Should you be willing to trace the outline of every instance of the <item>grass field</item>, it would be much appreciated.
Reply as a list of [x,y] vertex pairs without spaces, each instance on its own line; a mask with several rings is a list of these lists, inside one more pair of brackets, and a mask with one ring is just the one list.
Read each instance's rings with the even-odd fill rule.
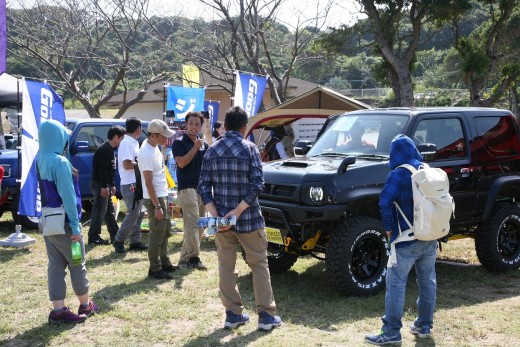
[[[224,314],[218,294],[218,274],[214,240],[203,240],[201,258],[209,268],[207,272],[187,271],[175,272],[172,282],[147,279],[148,262],[146,253],[129,252],[123,255],[114,253],[112,246],[86,247],[87,264],[91,295],[101,308],[101,312],[79,325],[49,326],[46,321],[52,304],[48,301],[46,269],[47,261],[43,239],[37,231],[23,231],[37,240],[36,244],[20,249],[0,247],[0,346],[247,346],[363,346],[364,334],[378,331],[384,308],[384,293],[368,298],[346,297],[339,295],[329,283],[324,263],[312,258],[300,258],[293,268],[285,273],[272,275],[272,283],[279,313],[284,322],[282,326],[269,333],[257,331],[251,275],[240,256],[238,261],[239,285],[247,312],[252,314],[252,322],[234,331],[222,330]],[[432,340],[415,339],[407,329],[415,317],[415,301],[417,294],[413,272],[408,283],[402,346],[520,346],[520,270],[500,275],[494,275],[481,268],[476,259],[472,240],[459,240],[445,244],[438,258],[459,264],[437,264],[438,296]],[[172,262],[177,263],[182,240],[182,233],[170,237],[169,248]],[[0,221],[0,240],[14,232],[14,224],[5,216]],[[66,303],[76,311],[78,304],[69,283]],[[87,228],[83,228],[83,236],[87,235]],[[102,236],[109,238],[105,229]]]

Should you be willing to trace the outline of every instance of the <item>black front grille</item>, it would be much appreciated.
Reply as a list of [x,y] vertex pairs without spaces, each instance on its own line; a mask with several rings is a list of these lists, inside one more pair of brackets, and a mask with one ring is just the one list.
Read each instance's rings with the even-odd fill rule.
[[298,187],[296,186],[285,185],[269,184],[265,184],[264,192],[260,194],[260,197],[276,200],[298,201]]

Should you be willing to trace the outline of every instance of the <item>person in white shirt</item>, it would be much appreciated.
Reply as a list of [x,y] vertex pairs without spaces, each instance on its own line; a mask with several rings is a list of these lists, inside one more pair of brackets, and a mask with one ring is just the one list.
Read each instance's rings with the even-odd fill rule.
[[159,119],[153,119],[148,126],[148,136],[147,141],[142,144],[138,157],[138,164],[140,169],[143,186],[143,191],[144,205],[147,209],[149,221],[149,241],[148,256],[150,264],[148,277],[158,279],[170,279],[174,278],[168,273],[178,270],[178,267],[172,265],[167,254],[167,246],[171,228],[171,218],[168,208],[168,190],[165,172],[165,160],[158,146],[165,146],[169,137],[173,136],[175,132],[169,129],[167,124],[163,121]]
[[141,242],[141,231],[140,227],[144,214],[142,211],[142,200],[135,201],[134,196],[136,185],[135,167],[137,164],[136,160],[139,152],[139,144],[137,139],[141,136],[142,130],[141,121],[137,118],[133,117],[126,120],[126,133],[118,149],[118,170],[120,178],[120,185],[121,193],[124,199],[127,211],[124,219],[116,235],[113,245],[117,253],[126,253],[124,242],[130,237],[129,250],[144,251],[149,247]]

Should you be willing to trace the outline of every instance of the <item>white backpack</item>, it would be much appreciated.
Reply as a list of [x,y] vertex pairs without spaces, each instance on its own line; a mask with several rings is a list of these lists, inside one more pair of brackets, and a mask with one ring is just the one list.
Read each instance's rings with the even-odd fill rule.
[[412,165],[406,164],[399,166],[407,169],[412,173],[411,178],[414,205],[413,222],[413,226],[408,220],[399,206],[395,201],[394,204],[406,222],[409,228],[408,230],[402,231],[398,222],[399,234],[396,240],[392,243],[391,252],[391,259],[389,259],[389,267],[396,263],[395,252],[395,244],[399,242],[414,240],[430,241],[439,239],[448,235],[450,228],[449,221],[455,210],[455,205],[452,197],[449,193],[449,180],[446,173],[441,169],[435,168],[431,168],[426,163],[422,163],[419,169],[415,169]]

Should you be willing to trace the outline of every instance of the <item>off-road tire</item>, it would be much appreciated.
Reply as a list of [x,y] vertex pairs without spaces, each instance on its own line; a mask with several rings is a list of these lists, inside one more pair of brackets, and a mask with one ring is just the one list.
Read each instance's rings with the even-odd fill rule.
[[520,268],[520,207],[516,204],[498,204],[494,209],[488,221],[480,226],[477,231],[475,237],[475,248],[479,260],[484,267],[493,272],[503,272]]
[[331,284],[344,295],[369,296],[379,293],[384,287],[389,251],[384,228],[380,220],[369,217],[357,217],[347,219],[340,223],[333,232],[327,248],[325,261]]
[[[268,243],[268,247],[267,251],[268,257],[268,262],[270,273],[281,273],[286,271],[290,269],[294,264],[297,260],[298,256],[295,254],[288,253],[284,251],[284,246],[272,243]],[[242,249],[242,257],[247,264],[246,252]]]

